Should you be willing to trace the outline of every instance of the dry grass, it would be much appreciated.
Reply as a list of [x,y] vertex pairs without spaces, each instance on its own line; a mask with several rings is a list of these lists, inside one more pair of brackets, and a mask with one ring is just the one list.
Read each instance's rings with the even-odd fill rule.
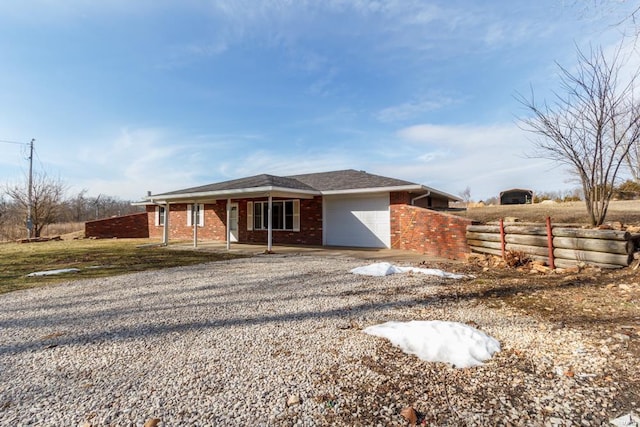
[[84,234],[85,222],[69,222],[67,223],[63,223],[51,224],[44,227],[41,234],[43,237],[50,236],[60,236],[72,234]]
[[[548,215],[554,223],[571,223],[588,224],[588,219],[584,202],[553,203],[541,203],[529,205],[510,205],[496,206],[474,207],[458,214],[483,223],[494,221],[507,217],[515,217],[524,222],[544,222]],[[640,200],[633,200],[629,201],[612,201],[609,207],[606,222],[618,221],[626,225],[640,225]]]
[[[45,237],[49,237],[60,236],[64,239],[69,240],[78,237],[84,237],[85,222],[68,222],[66,223],[57,223],[44,226],[40,236]],[[26,227],[22,224],[5,223],[0,228],[0,242],[8,242],[26,238],[27,234]]]
[[[157,269],[230,259],[239,256],[226,253],[174,250],[156,245],[148,245],[151,241],[147,239],[106,239],[104,240],[86,240],[54,241],[25,244],[10,243],[0,244],[0,293],[76,279],[104,277],[138,271]],[[62,269],[77,268],[81,272],[39,277],[26,277],[31,272]]]
[[529,269],[505,268],[485,268],[481,265],[465,264],[466,273],[474,275],[474,280],[449,282],[439,290],[437,297],[439,301],[450,300],[479,300],[489,307],[509,307],[516,312],[540,320],[542,329],[570,328],[579,330],[601,345],[608,345],[615,354],[609,361],[609,374],[613,379],[611,383],[624,384],[617,399],[623,405],[634,407],[640,400],[640,356],[640,288],[638,271],[627,268],[618,270],[601,270],[597,268],[586,268],[576,273],[566,273],[532,274]]

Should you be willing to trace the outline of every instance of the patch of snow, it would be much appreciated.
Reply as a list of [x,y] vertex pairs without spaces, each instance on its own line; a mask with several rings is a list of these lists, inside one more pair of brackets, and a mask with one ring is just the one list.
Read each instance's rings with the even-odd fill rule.
[[401,269],[387,262],[381,262],[373,264],[367,266],[357,267],[349,271],[353,274],[372,276],[385,276],[404,272]]
[[372,276],[385,276],[393,274],[407,273],[408,272],[437,276],[445,278],[458,279],[466,278],[468,276],[443,271],[439,269],[408,267],[399,267],[387,262],[380,262],[365,266],[355,268],[350,271],[353,274]]
[[500,344],[497,340],[470,326],[457,322],[435,321],[422,321],[396,322],[392,321],[368,327],[362,331],[368,334],[385,338],[408,354],[412,354],[425,361],[449,363],[458,368],[465,368],[481,365],[492,357],[494,353],[500,351]]
[[67,269],[62,269],[52,270],[33,272],[28,274],[27,277],[31,277],[44,276],[61,274],[66,273],[75,273],[80,271],[80,269],[74,268],[65,268]]
[[627,414],[619,417],[615,419],[610,420],[611,424],[617,427],[640,427],[640,417],[635,414],[636,413],[631,412]]

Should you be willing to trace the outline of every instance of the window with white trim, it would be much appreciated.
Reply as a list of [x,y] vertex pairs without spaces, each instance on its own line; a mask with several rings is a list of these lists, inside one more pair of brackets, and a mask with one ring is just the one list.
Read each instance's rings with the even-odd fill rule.
[[155,225],[158,226],[164,226],[165,222],[165,207],[163,206],[156,206],[155,219]]
[[187,207],[187,226],[192,227],[195,221],[199,227],[204,227],[204,204],[189,204]]
[[[281,200],[272,202],[272,230],[293,231],[300,231],[300,200]],[[253,209],[248,206],[248,213],[247,217],[248,225],[248,229],[259,230],[268,230],[268,201],[258,201],[253,203]]]

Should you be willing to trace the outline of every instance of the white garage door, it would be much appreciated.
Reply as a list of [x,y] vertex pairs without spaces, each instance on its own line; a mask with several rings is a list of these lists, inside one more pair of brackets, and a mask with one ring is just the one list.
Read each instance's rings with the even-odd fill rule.
[[324,197],[324,208],[325,219],[324,224],[326,245],[362,247],[390,247],[390,226],[389,193],[380,195],[354,196],[346,197],[342,196]]

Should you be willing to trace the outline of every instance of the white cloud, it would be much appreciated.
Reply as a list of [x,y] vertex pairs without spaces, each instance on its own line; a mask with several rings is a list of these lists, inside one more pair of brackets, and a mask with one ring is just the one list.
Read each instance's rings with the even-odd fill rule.
[[457,125],[451,126],[445,125],[423,124],[401,129],[398,134],[401,138],[414,143],[437,145],[444,145],[448,147],[457,147],[469,149],[477,147],[502,146],[509,146],[516,142],[522,142],[523,138],[523,131],[516,126],[511,124],[505,125]]
[[132,199],[139,199],[149,190],[159,192],[201,184],[200,177],[209,170],[205,155],[214,150],[224,151],[229,148],[224,137],[217,140],[211,136],[184,136],[163,128],[126,128],[119,131],[118,135],[79,150],[75,161],[84,167],[75,169],[72,179],[76,190],[87,188],[91,194],[102,193]]
[[331,67],[323,74],[325,75],[320,76],[310,85],[309,90],[310,93],[316,95],[326,95],[329,87],[333,82],[338,74],[337,68]]
[[397,105],[388,107],[381,110],[376,114],[376,118],[380,121],[385,123],[394,122],[412,119],[428,112],[438,110],[457,103],[458,101],[452,98],[443,96],[433,96],[407,102]]
[[259,174],[287,175],[353,168],[421,183],[455,194],[470,185],[474,199],[483,199],[496,195],[502,190],[513,187],[531,188],[537,190],[556,190],[575,187],[567,181],[568,175],[548,161],[526,158],[524,154],[530,146],[526,134],[515,126],[510,124],[487,126],[471,125],[449,126],[424,124],[399,130],[395,139],[368,145],[316,148],[312,150],[297,147],[292,150],[279,147],[256,149],[256,141],[267,142],[260,135],[182,135],[166,129],[154,128],[123,129],[116,136],[78,152],[76,160],[75,176],[63,178],[74,184],[73,192],[87,187],[91,195],[106,194],[128,199],[140,199],[150,190],[156,193]]
[[488,26],[484,40],[487,45],[495,45],[500,43],[505,40],[505,31],[504,27],[498,24],[492,24]]
[[530,188],[537,190],[556,190],[574,188],[576,183],[568,181],[571,177],[557,165],[548,160],[527,157],[527,153],[531,152],[533,147],[528,134],[520,129],[515,124],[475,125],[442,125],[424,124],[400,129],[397,134],[399,139],[394,145],[396,151],[404,151],[405,157],[404,162],[395,157],[392,164],[379,163],[375,168],[382,173],[425,184],[455,194],[469,186],[475,199],[485,199],[496,195],[502,190],[515,187]]
[[227,179],[232,179],[266,173],[276,175],[290,175],[337,170],[353,168],[361,161],[356,154],[340,149],[329,149],[319,152],[306,152],[283,155],[283,153],[269,150],[260,150],[254,151],[248,156],[226,158],[216,170]]

